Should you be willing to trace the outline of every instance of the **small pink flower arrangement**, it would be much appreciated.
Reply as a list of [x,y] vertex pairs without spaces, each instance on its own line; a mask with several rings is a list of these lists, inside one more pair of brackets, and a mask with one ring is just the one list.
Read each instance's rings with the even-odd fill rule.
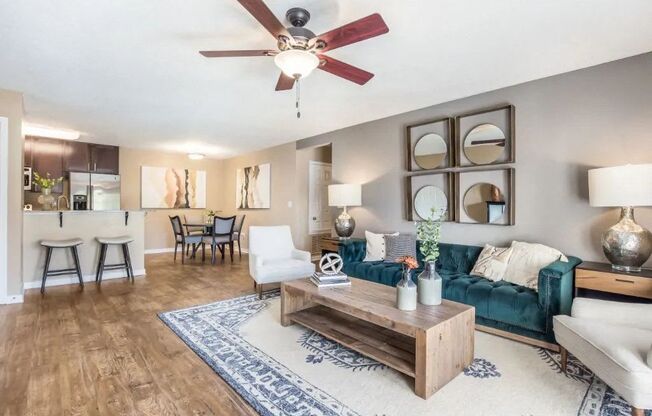
[[402,256],[397,259],[397,262],[403,264],[403,267],[409,270],[415,269],[418,268],[418,263],[416,259],[414,257],[410,256]]

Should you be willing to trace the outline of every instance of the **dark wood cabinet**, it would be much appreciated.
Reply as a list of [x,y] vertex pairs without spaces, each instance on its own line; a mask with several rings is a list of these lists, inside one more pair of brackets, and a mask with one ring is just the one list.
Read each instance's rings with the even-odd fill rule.
[[[33,171],[44,177],[49,173],[51,178],[56,178],[64,176],[64,142],[61,140],[39,137],[30,137],[31,163]],[[63,184],[60,183],[53,188],[52,193],[63,193]],[[41,191],[39,186],[33,184],[32,189],[37,192]]]
[[91,162],[90,145],[86,143],[74,141],[69,141],[65,143],[65,152],[64,163],[66,172],[86,172],[91,170]]
[[32,165],[32,137],[30,136],[26,136],[24,142],[24,166],[27,167],[31,167]]
[[99,145],[90,145],[91,163],[91,172],[107,174],[119,174],[119,149],[117,146]]

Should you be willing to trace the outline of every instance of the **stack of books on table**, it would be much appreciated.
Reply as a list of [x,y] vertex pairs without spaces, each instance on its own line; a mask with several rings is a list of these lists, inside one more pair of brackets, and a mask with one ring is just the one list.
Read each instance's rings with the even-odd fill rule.
[[351,282],[347,275],[340,272],[336,274],[326,274],[322,272],[315,272],[310,279],[317,287],[322,288],[335,287],[346,286],[350,286]]

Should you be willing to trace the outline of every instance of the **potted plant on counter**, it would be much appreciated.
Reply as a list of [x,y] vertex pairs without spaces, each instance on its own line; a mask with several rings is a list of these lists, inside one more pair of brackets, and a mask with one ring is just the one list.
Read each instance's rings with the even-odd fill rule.
[[441,235],[441,226],[445,211],[437,210],[432,207],[430,216],[425,220],[417,224],[417,237],[420,242],[420,251],[426,263],[423,272],[420,273],[417,280],[418,292],[418,302],[425,305],[439,305],[442,301],[442,280],[436,269],[436,262],[439,256],[439,243]]
[[63,177],[55,178],[51,178],[51,174],[47,172],[45,177],[41,176],[38,172],[34,172],[34,176],[33,181],[36,185],[40,187],[41,193],[38,198],[38,202],[42,205],[44,210],[52,210],[56,201],[55,197],[51,195],[53,186],[54,187],[63,181]]

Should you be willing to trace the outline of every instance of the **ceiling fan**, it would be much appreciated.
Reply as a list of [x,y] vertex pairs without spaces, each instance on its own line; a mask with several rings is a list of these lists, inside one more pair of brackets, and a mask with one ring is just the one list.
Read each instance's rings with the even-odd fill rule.
[[[311,31],[304,27],[310,19],[310,13],[302,8],[290,8],[285,15],[292,26],[285,28],[262,0],[236,0],[277,39],[278,50],[241,50],[219,51],[200,51],[201,55],[209,58],[230,57],[250,57],[263,56],[274,57],[275,64],[282,70],[276,86],[276,91],[291,90],[297,83],[297,111],[299,107],[299,80],[306,77],[316,68],[320,69],[363,86],[372,78],[374,74],[327,56],[325,52],[387,33],[389,29],[378,12],[317,36]],[[296,117],[300,117],[299,110]]]

